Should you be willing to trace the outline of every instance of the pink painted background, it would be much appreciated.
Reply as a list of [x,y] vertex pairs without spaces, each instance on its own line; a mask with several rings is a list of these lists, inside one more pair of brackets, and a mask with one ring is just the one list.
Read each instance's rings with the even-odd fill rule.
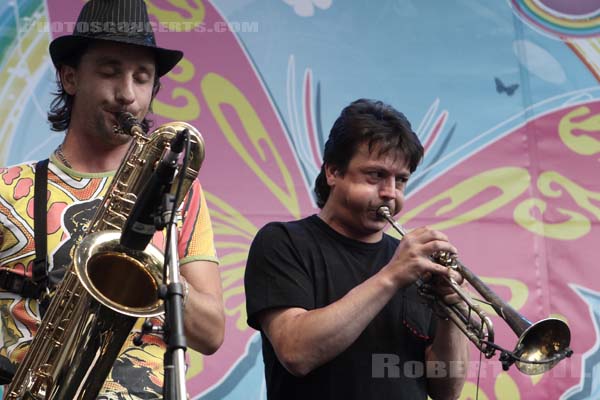
[[[513,369],[499,382],[499,363],[495,359],[482,364],[481,390],[490,398],[494,398],[496,384],[510,392],[513,381],[523,399],[535,391],[535,398],[553,399],[578,383],[582,376],[582,357],[597,341],[588,306],[570,285],[578,285],[600,291],[594,249],[598,249],[600,234],[599,216],[590,210],[600,208],[600,198],[588,197],[592,208],[584,209],[565,191],[550,199],[536,188],[539,175],[546,171],[555,171],[592,193],[600,194],[598,154],[581,155],[566,147],[558,134],[558,126],[566,115],[581,105],[588,106],[591,114],[600,114],[600,102],[591,102],[555,108],[499,135],[498,139],[471,155],[458,156],[457,164],[409,195],[405,209],[409,212],[467,179],[497,168],[516,167],[524,169],[530,179],[527,189],[502,206],[474,221],[444,229],[461,251],[460,259],[485,280],[508,278],[527,286],[526,301],[519,311],[533,322],[555,313],[568,321],[573,335],[572,346],[575,354],[571,360],[564,361],[556,371],[534,380]],[[202,358],[202,368],[187,381],[191,396],[197,396],[219,386],[245,354],[246,348],[255,331],[245,326],[243,283],[244,256],[256,230],[268,221],[293,219],[316,212],[310,196],[312,182],[306,182],[276,106],[250,58],[233,32],[158,32],[157,39],[160,46],[181,49],[195,69],[188,81],[180,82],[171,75],[165,78],[157,100],[176,108],[168,115],[161,115],[157,106],[158,122],[181,119],[187,104],[186,99],[173,97],[178,89],[186,89],[197,103],[200,113],[187,121],[201,130],[206,142],[207,157],[201,173],[201,181],[208,194],[221,266],[228,314],[226,342],[216,355]],[[517,206],[529,198],[542,199],[547,205],[547,211],[531,210],[531,216],[548,224],[565,222],[566,218],[561,209],[576,210],[591,222],[591,231],[575,240],[555,239],[530,232],[515,222],[514,212]],[[442,200],[403,223],[409,228],[460,219],[460,215],[496,198],[500,193],[499,189],[490,188],[474,196],[455,209],[440,216],[437,211],[449,201]],[[82,0],[48,0],[50,21],[75,21]],[[225,97],[220,101],[211,101],[201,89],[204,83],[214,80],[216,74],[237,90],[236,97]],[[186,3],[194,11],[203,10],[203,21],[207,29],[225,21],[209,1],[191,1]],[[511,349],[517,339],[495,316],[498,343]],[[151,2],[159,9],[175,12],[173,19],[192,16],[166,0]],[[266,132],[253,142],[259,132],[244,126],[254,113]],[[509,300],[512,295],[508,287],[491,283],[492,288]],[[600,126],[595,132],[574,132],[600,140]],[[218,122],[218,110],[222,112],[232,132]],[[246,100],[249,106],[241,116],[237,107]],[[210,92],[208,97],[225,96],[224,92]],[[472,359],[476,362],[480,359],[473,348]],[[237,150],[231,138],[239,140],[240,146]],[[473,384],[477,380],[473,374],[468,381]],[[276,196],[277,187],[285,197]],[[238,99],[232,103],[226,99]]]

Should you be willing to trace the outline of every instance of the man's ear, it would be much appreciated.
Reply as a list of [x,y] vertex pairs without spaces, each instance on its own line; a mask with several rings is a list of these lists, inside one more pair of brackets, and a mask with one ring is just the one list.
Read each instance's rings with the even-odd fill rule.
[[76,69],[70,66],[66,65],[62,65],[59,72],[60,76],[61,83],[66,93],[72,96],[75,95],[77,87],[77,73]]
[[333,165],[329,164],[325,164],[325,171],[327,183],[329,186],[333,186],[335,181],[335,177],[336,179],[339,174],[339,171],[337,167]]

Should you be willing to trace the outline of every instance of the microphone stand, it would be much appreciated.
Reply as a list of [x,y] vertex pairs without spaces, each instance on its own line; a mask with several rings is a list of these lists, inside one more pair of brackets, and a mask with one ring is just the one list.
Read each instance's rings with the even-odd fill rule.
[[165,193],[163,204],[163,221],[168,221],[167,228],[168,241],[166,251],[168,255],[166,261],[164,279],[168,283],[163,284],[160,291],[165,304],[165,320],[163,330],[165,343],[167,344],[167,349],[164,355],[164,380],[163,395],[165,400],[186,400],[187,394],[185,376],[185,352],[187,348],[183,318],[183,307],[184,291],[180,278],[177,245],[177,226],[175,218],[173,218],[175,197],[169,193]]
[[[178,232],[176,220],[177,206],[177,196],[170,193],[173,180],[161,187],[159,195],[161,201],[159,205],[154,206],[153,219],[155,230],[167,229],[166,236],[165,259],[163,281],[159,289],[159,296],[164,301],[165,311],[165,318],[162,328],[153,326],[151,322],[147,321],[143,324],[141,333],[134,338],[134,344],[140,345],[144,334],[152,332],[157,333],[162,332],[164,341],[167,346],[164,356],[164,375],[163,396],[164,400],[187,400],[187,394],[185,376],[185,352],[187,348],[183,318],[183,302],[185,294],[180,275],[177,241]],[[182,169],[186,171],[189,152],[189,137],[186,129],[182,133],[182,137],[186,144],[186,152]],[[179,147],[180,143],[177,137],[172,140],[172,148]],[[178,197],[181,192],[182,178],[180,179],[176,191]],[[157,179],[165,177],[166,170],[161,170],[161,174]]]

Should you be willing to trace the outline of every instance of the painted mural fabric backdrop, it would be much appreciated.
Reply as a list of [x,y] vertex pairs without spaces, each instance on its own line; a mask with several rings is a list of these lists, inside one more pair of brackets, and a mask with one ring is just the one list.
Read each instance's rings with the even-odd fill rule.
[[[427,150],[424,162],[410,181],[402,223],[409,228],[425,224],[445,231],[460,250],[460,259],[523,315],[534,321],[553,316],[564,319],[571,326],[573,356],[546,374],[535,377],[524,376],[514,368],[504,373],[497,359],[480,361],[474,348],[462,399],[474,399],[478,372],[480,379],[479,399],[600,399],[599,364],[600,281],[598,277],[600,234],[600,2],[596,0],[414,1],[410,0],[347,1],[335,0],[146,0],[160,45],[184,50],[186,58],[166,77],[153,109],[158,123],[181,119],[195,125],[206,139],[207,158],[200,175],[210,208],[220,258],[227,319],[225,344],[214,356],[205,357],[191,351],[187,385],[192,399],[264,399],[265,393],[259,335],[246,325],[243,273],[249,245],[256,231],[268,221],[297,219],[317,211],[310,188],[319,169],[322,148],[329,129],[342,107],[358,97],[383,99],[408,115]],[[62,140],[62,134],[51,132],[45,118],[54,87],[54,71],[47,52],[50,39],[71,32],[83,0],[5,0],[0,3],[0,159],[2,166],[46,157]],[[494,315],[498,343],[512,349],[517,337]]]

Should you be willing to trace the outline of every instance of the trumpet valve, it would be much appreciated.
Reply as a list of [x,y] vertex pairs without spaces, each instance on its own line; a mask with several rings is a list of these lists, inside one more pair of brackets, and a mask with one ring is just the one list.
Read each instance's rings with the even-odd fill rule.
[[432,257],[433,261],[443,266],[455,269],[457,268],[457,255],[446,251],[440,251],[435,253]]

